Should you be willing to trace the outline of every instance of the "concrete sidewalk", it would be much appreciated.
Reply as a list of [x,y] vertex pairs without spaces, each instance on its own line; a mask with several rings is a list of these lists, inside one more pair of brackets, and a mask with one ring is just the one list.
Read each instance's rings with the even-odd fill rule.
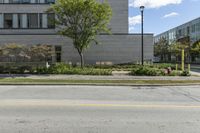
[[0,78],[21,78],[38,79],[44,79],[67,80],[200,80],[200,76],[181,77],[177,76],[138,76],[120,75],[104,76],[100,76],[82,75],[51,75],[47,74],[39,75],[21,74],[16,74],[12,75],[6,74],[0,74]]
[[200,76],[200,72],[192,71],[190,71],[191,75],[196,76]]

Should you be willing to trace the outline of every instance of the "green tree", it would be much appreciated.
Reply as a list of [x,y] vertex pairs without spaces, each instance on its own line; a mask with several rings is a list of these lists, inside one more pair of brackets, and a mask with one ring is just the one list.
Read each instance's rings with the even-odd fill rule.
[[160,56],[161,61],[167,61],[167,59],[169,52],[169,47],[168,42],[165,38],[161,38],[154,46],[154,55],[156,56]]
[[192,56],[194,59],[198,57],[200,57],[200,41],[198,41],[194,43],[191,48],[191,52],[190,50]]
[[185,44],[180,42],[175,42],[171,44],[170,47],[171,54],[176,57],[176,61],[178,61],[181,56],[181,52],[183,48],[185,51],[188,49],[188,45]]
[[46,12],[50,12],[55,13],[56,18],[55,23],[58,28],[60,34],[64,36],[66,36],[72,39],[74,47],[77,50],[81,60],[81,67],[83,68],[84,64],[83,51],[88,48],[92,41],[93,42],[98,43],[96,40],[96,35],[97,35],[103,32],[105,33],[109,33],[110,29],[109,31],[108,25],[112,16],[112,12],[111,8],[107,2],[108,1],[100,2],[99,2],[95,0],[59,0]]

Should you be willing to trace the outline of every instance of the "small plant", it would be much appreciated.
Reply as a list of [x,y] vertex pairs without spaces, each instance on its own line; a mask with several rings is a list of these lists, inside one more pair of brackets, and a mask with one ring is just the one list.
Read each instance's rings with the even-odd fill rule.
[[189,71],[186,70],[184,71],[179,75],[182,76],[190,76],[191,75]]
[[157,68],[153,68],[148,66],[141,66],[143,67],[139,67],[132,70],[130,74],[132,75],[141,76],[164,76],[165,74],[163,70]]
[[181,72],[175,70],[171,72],[168,76],[180,76]]

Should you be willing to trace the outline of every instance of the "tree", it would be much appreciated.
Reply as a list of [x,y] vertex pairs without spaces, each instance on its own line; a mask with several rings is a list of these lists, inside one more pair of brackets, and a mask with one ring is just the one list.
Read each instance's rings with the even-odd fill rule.
[[50,45],[44,44],[37,44],[39,45],[34,45],[29,48],[29,53],[28,51],[30,58],[31,56],[32,60],[34,59],[38,59],[43,61],[47,61],[47,59],[53,55],[52,47]]
[[156,56],[160,56],[161,61],[167,61],[167,57],[169,53],[169,46],[167,40],[165,38],[161,38],[154,46],[154,55]]
[[77,50],[80,57],[81,62],[81,66],[83,69],[84,64],[83,51],[88,48],[92,41],[98,44],[98,43],[96,39],[96,36],[102,32],[107,33],[110,31],[108,27],[112,14],[112,12],[111,8],[107,2],[98,2],[95,0],[59,0],[46,12],[50,12],[55,13],[56,19],[55,18],[55,23],[58,28],[58,33],[64,36],[66,36],[72,39],[74,47]]
[[190,51],[193,58],[200,57],[200,41],[198,41],[194,43],[191,48],[191,51]]
[[15,60],[13,61],[18,62],[16,61],[21,59],[19,58],[25,55],[24,54],[25,46],[23,45],[18,44],[14,43],[8,43],[10,44],[5,44],[2,48],[2,55],[8,57],[10,61]]
[[184,50],[188,49],[188,45],[184,44],[186,43],[177,42],[173,42],[175,43],[171,44],[170,48],[171,50],[171,54],[175,56],[176,57],[176,61],[178,61],[178,60],[181,56],[181,52],[183,48]]

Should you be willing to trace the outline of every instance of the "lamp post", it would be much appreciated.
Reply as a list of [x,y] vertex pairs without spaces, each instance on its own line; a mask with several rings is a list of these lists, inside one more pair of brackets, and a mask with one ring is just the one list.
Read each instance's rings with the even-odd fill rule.
[[142,55],[141,53],[142,56],[141,57],[142,65],[144,65],[144,44],[143,31],[143,14],[145,6],[144,8],[144,6],[140,6],[141,16],[141,49]]

